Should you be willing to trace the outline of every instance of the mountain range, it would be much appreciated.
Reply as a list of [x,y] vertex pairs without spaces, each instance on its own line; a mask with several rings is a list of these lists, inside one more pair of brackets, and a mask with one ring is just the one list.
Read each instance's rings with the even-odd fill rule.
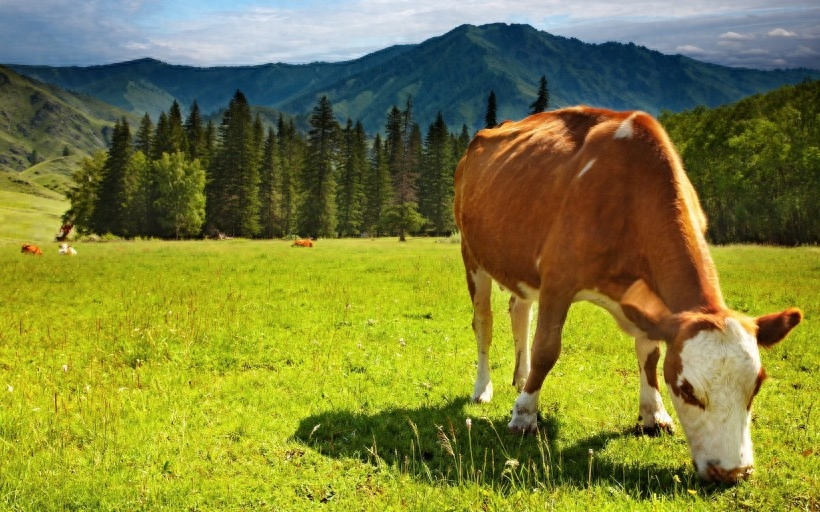
[[523,118],[536,96],[540,76],[547,77],[551,109],[580,103],[616,109],[642,109],[654,114],[666,110],[675,112],[700,106],[714,107],[782,86],[820,78],[820,70],[798,69],[767,71],[726,67],[701,62],[679,55],[667,55],[632,44],[611,43],[591,44],[550,34],[526,25],[491,24],[480,26],[462,25],[443,35],[418,44],[393,46],[352,61],[334,63],[288,64],[203,68],[168,64],[151,59],[88,67],[7,66],[23,75],[100,100],[139,117],[147,112],[154,118],[176,100],[185,111],[195,100],[204,114],[214,114],[225,108],[236,90],[241,90],[253,105],[305,119],[321,95],[327,95],[339,120],[361,120],[370,135],[383,130],[388,111],[395,105],[402,109],[411,96],[415,120],[425,129],[440,111],[453,132],[463,125],[474,131],[483,126],[488,94],[492,89],[497,97],[497,120]]

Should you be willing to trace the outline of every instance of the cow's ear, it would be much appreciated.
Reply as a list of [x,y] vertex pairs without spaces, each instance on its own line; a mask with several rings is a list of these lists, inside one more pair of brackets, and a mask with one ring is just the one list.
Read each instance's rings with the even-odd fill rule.
[[759,345],[768,348],[782,340],[793,328],[799,324],[802,319],[802,312],[796,308],[791,308],[781,312],[763,316],[756,319],[757,328],[757,340]]
[[664,340],[671,341],[675,337],[676,324],[673,320],[673,315],[662,300],[650,288],[644,280],[640,279],[632,284],[622,297],[620,304],[625,316],[639,328],[646,333],[651,340]]

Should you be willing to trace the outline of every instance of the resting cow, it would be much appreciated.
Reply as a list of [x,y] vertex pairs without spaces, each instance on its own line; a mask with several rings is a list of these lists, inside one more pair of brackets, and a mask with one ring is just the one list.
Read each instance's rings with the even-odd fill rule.
[[58,254],[72,256],[77,255],[77,251],[71,246],[66,243],[62,243],[59,248],[58,250]]
[[292,247],[305,247],[312,248],[313,246],[313,241],[310,239],[296,239],[292,245]]
[[42,256],[42,250],[38,246],[31,244],[26,243],[22,245],[21,253],[25,254],[38,255]]
[[[477,133],[456,170],[454,214],[462,239],[462,253],[474,309],[473,324],[478,350],[478,369],[473,398],[478,402],[490,401],[493,392],[488,356],[492,333],[491,286],[493,279],[511,293],[510,310],[516,358],[513,382],[522,391],[515,402],[509,428],[522,434],[536,430],[539,393],[544,379],[559,357],[563,324],[572,302],[587,300],[609,311],[622,329],[634,337],[640,373],[639,421],[645,430],[670,429],[672,421],[662,403],[655,369],[661,357],[660,342],[665,342],[664,377],[685,434],[697,473],[704,479],[733,483],[750,475],[753,464],[750,424],[752,400],[765,376],[758,347],[768,347],[780,341],[803,318],[798,308],[754,319],[726,308],[704,235],[707,226],[697,196],[665,131],[651,116],[641,112],[616,112],[580,107],[539,114]],[[531,350],[527,344],[532,302],[538,301],[536,329]]]

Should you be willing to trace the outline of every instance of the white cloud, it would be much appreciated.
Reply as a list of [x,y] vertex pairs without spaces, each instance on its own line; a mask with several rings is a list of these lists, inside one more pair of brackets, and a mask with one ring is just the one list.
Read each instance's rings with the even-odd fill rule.
[[789,31],[782,28],[777,28],[765,34],[770,37],[779,37],[792,38],[798,35],[793,32]]
[[730,31],[722,34],[718,37],[721,39],[733,41],[746,41],[753,40],[754,36],[742,34],[736,32]]
[[697,55],[699,56],[708,54],[709,52],[697,46],[691,45],[683,45],[676,47],[676,52],[686,55]]

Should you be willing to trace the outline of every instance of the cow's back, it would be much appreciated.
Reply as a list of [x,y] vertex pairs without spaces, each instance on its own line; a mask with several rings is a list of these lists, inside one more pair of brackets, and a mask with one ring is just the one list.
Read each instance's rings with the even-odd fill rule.
[[[456,171],[454,212],[466,254],[509,290],[538,289],[548,269],[555,269],[554,279],[566,279],[566,286],[575,290],[598,286],[598,280],[643,278],[657,286],[653,267],[663,266],[663,251],[694,250],[698,264],[704,257],[703,232],[705,225],[698,201],[666,134],[652,117],[642,112],[620,112],[578,107],[539,114],[477,133]],[[694,265],[681,272],[696,272]]]

